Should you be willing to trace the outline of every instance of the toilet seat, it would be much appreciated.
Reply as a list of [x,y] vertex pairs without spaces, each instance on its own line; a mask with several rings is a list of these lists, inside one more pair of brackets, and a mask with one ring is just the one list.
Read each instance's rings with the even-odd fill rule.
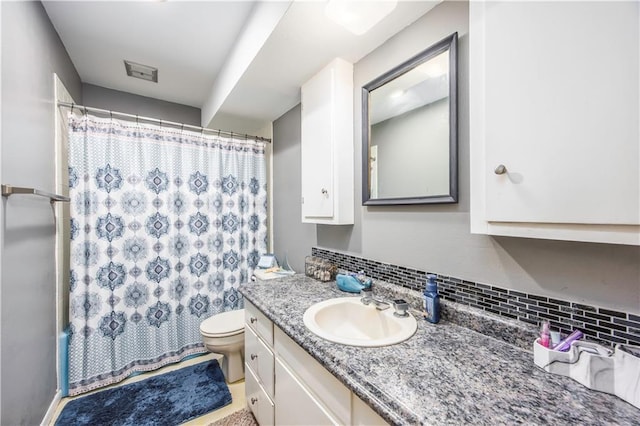
[[236,310],[214,315],[203,321],[200,325],[200,331],[203,336],[208,337],[228,337],[244,333],[244,309]]

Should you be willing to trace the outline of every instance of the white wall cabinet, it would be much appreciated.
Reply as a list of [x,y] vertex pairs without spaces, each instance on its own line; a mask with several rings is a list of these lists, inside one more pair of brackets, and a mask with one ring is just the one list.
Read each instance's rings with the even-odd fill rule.
[[[636,2],[545,2],[475,1],[470,3],[470,62],[471,232],[485,234],[640,245],[640,4]],[[505,166],[505,173],[495,169],[501,165]]]
[[338,58],[330,63],[301,87],[301,140],[302,222],[324,224],[354,224],[354,178],[353,99],[353,64]]
[[312,425],[384,425],[388,424],[380,416],[354,394],[301,347],[277,327],[252,304],[245,299],[246,324],[245,331],[245,386],[247,403],[260,425]]

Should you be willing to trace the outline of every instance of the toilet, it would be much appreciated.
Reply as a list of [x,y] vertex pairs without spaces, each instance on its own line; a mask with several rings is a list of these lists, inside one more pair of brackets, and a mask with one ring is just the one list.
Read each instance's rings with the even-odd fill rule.
[[223,355],[222,365],[221,365],[223,373],[227,382],[231,383],[244,379],[244,309],[239,309],[214,315],[203,321],[200,325],[200,331],[206,348],[211,352]]

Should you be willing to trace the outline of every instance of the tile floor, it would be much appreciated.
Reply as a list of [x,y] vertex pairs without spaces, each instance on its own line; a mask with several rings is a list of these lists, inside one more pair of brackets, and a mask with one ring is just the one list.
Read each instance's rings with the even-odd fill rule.
[[[183,426],[194,426],[207,425],[215,421],[223,418],[232,413],[240,410],[246,406],[245,391],[245,382],[244,380],[228,385],[232,396],[232,403],[226,406],[190,421],[183,424]],[[138,375],[134,377],[127,379],[113,386],[116,387],[146,379],[150,377],[209,360],[217,357],[220,363],[222,359],[218,354],[208,354],[199,356],[180,363],[169,365],[155,371]],[[71,400],[82,397],[94,392],[98,392],[101,390],[97,390],[92,392],[73,397],[63,398],[57,407],[50,426],[54,425],[57,418],[66,404]]]

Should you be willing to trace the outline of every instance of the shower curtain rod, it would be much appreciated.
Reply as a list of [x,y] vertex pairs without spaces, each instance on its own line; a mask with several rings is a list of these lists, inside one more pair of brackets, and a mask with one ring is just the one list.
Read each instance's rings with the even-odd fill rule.
[[253,139],[264,142],[271,143],[271,139],[262,137],[245,134],[242,134],[228,131],[218,130],[176,122],[141,116],[137,115],[91,107],[76,104],[67,102],[59,101],[57,106],[67,107],[72,109],[77,108],[81,110],[94,112],[111,116],[116,116],[123,117],[150,122],[157,123],[161,125],[169,125],[174,127],[191,129],[202,132],[208,132],[231,137],[232,138],[237,137],[247,139]]

